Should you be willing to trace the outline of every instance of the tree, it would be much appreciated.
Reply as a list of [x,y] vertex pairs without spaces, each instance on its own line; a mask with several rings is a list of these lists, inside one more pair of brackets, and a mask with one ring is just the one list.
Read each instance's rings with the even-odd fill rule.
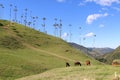
[[37,17],[33,17],[33,29],[35,26],[36,19],[35,18]]
[[29,27],[32,23],[33,22],[28,22]]
[[62,20],[60,18],[60,22],[59,26],[60,32],[59,30],[60,34],[60,39],[62,36]]
[[[0,4],[0,8],[4,9],[4,5],[2,4]],[[1,19],[3,15],[1,11],[0,15],[1,13]]]
[[54,18],[55,22],[53,25],[55,29],[54,34],[56,36],[57,36],[58,28],[59,25],[57,23],[57,18]]
[[82,42],[81,41],[81,31],[82,27],[79,27],[80,31],[80,46]]
[[95,41],[96,35],[93,35],[93,49],[95,46]]
[[28,9],[26,7],[25,12],[25,20],[24,21],[26,27],[27,21],[27,13]]
[[12,18],[11,12],[12,4],[10,4],[10,23],[11,21],[11,16]]
[[69,28],[70,32],[69,30],[70,41],[71,43],[72,37],[71,26],[73,25],[69,24]]
[[21,25],[23,21],[23,13],[21,16]]
[[14,12],[15,14],[14,15],[15,19],[14,17],[14,22],[17,22],[17,13],[18,9],[17,11],[17,6],[14,6]]
[[46,23],[45,25],[46,18],[44,17],[42,18],[43,22],[42,26],[43,28],[43,32],[46,33]]

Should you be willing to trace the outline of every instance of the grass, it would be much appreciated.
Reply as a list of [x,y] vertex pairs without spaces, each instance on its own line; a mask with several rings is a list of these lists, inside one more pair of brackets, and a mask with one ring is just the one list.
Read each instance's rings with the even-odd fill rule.
[[[102,64],[100,63],[92,58],[91,58],[83,53],[73,48],[67,43],[61,39],[43,33],[35,30],[28,27],[22,26],[24,25],[13,23],[15,24],[10,25],[10,24],[8,21],[4,20],[0,20],[0,59],[0,80],[14,80],[14,79],[30,75],[39,74],[46,71],[56,68],[61,68],[65,67],[65,63],[66,61],[70,63],[71,66],[73,66],[74,61],[80,61],[83,65],[85,61],[86,60],[90,60],[92,64]],[[6,27],[8,28],[5,28]]]
[[116,67],[105,65],[93,65],[91,66],[74,67],[60,68],[59,68],[48,71],[45,72],[40,74],[26,77],[18,79],[15,80],[112,80],[114,78],[114,74],[116,71],[119,76],[120,74],[120,67]]
[[112,62],[116,59],[120,59],[120,46],[118,47],[112,52],[105,55],[104,56],[104,57],[107,61],[108,64],[112,64]]

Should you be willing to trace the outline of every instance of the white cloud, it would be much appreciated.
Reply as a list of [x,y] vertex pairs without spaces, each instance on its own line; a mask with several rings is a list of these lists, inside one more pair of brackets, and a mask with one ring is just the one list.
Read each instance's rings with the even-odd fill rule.
[[88,23],[86,24],[90,24],[95,20],[96,20],[101,17],[105,17],[108,16],[108,13],[103,13],[105,14],[92,14],[88,16],[86,22]]
[[105,25],[104,24],[100,24],[99,27],[103,28]]
[[120,0],[86,0],[86,2],[95,2],[95,3],[100,5],[103,6],[110,6],[114,3],[120,3]]
[[114,10],[119,11],[120,11],[120,8],[116,7],[112,7]]
[[65,32],[62,36],[62,38],[66,38],[68,35],[69,34]]
[[56,1],[61,3],[66,1],[64,0],[56,0]]
[[120,0],[87,0],[84,2],[95,2],[95,3],[100,5],[103,6],[110,6],[114,3],[118,3],[119,5],[120,1]]
[[87,37],[92,37],[96,35],[92,32],[88,33],[84,36]]

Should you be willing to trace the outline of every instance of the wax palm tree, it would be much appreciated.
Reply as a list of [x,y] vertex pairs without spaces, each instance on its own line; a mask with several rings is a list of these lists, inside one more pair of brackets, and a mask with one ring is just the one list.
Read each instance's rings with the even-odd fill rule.
[[57,23],[57,18],[54,18],[55,22],[53,25],[55,29],[54,34],[56,37],[57,35],[58,27],[59,25]]
[[[2,4],[0,4],[0,8],[4,9],[4,5]],[[1,15],[1,19],[2,17],[2,13],[0,13]],[[4,10],[3,9],[3,11],[4,11]]]
[[28,22],[28,26],[31,27],[29,26],[33,23],[32,22]]
[[14,18],[15,16],[14,21],[17,22],[17,13],[18,9],[17,11],[17,6],[14,6],[14,14],[15,12],[14,16]]
[[25,20],[24,21],[26,27],[27,21],[27,13],[28,9],[26,7],[25,12]]
[[82,42],[81,39],[81,31],[82,27],[79,27],[80,33],[80,46]]
[[69,31],[70,41],[70,43],[72,38],[71,27],[73,25],[69,24]]
[[23,23],[23,19],[24,17],[22,13],[21,18],[21,25]]
[[95,48],[95,41],[96,35],[93,35],[93,48]]
[[59,30],[60,34],[60,39],[62,35],[62,20],[60,18],[60,22],[59,26],[60,32]]
[[42,26],[43,28],[43,32],[46,33],[46,27],[45,20],[46,22],[46,17],[44,17],[42,18],[43,22]]
[[33,17],[33,28],[35,29],[36,17]]
[[12,18],[11,12],[12,4],[10,4],[10,23],[11,21],[11,16]]

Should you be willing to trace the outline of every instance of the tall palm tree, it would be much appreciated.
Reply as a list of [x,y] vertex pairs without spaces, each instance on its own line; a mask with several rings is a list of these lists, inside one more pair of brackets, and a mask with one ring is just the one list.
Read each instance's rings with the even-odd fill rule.
[[17,22],[17,10],[18,12],[17,7],[18,6],[14,6],[14,14],[15,12],[14,17],[15,15],[14,21]]
[[11,12],[12,4],[10,4],[10,23],[11,21],[11,16],[12,18]]
[[33,22],[28,22],[29,28],[30,26],[32,23]]
[[82,42],[81,41],[81,31],[82,27],[79,27],[80,33],[80,46]]
[[69,31],[70,41],[71,43],[72,37],[71,26],[73,25],[69,24]]
[[54,34],[56,37],[58,32],[58,27],[59,25],[57,23],[57,18],[54,18],[55,22],[53,25],[55,29]]
[[25,20],[24,21],[26,27],[27,24],[27,13],[28,9],[26,7],[25,12]]
[[62,20],[60,18],[59,30],[60,28],[60,39],[62,35]]
[[[2,4],[0,4],[0,8],[2,8],[3,9],[3,13],[4,13],[4,5]],[[1,13],[1,19],[3,15],[1,12],[0,15]]]
[[32,20],[33,28],[34,29],[35,29],[36,17],[32,17],[33,21]]
[[95,48],[95,41],[96,35],[93,35],[93,48]]
[[23,13],[21,16],[21,25],[23,21]]
[[44,17],[42,18],[43,22],[42,27],[44,28],[43,31],[45,34],[46,32],[46,23],[45,25],[46,18]]

